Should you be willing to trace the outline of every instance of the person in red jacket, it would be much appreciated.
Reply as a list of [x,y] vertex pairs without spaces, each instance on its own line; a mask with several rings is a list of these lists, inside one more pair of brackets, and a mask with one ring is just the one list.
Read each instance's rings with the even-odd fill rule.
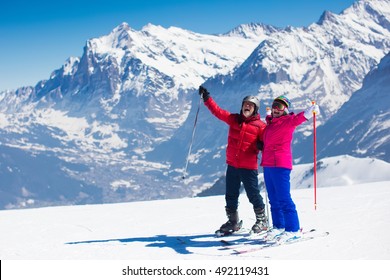
[[261,165],[264,171],[264,179],[271,208],[271,214],[273,227],[267,234],[266,239],[276,239],[283,241],[300,237],[300,225],[296,207],[291,197],[290,190],[290,175],[292,168],[292,151],[291,146],[294,130],[298,126],[312,117],[313,113],[319,114],[319,110],[318,105],[313,105],[306,110],[297,114],[288,111],[292,104],[286,96],[280,96],[275,98],[272,104],[272,110],[268,110],[266,120],[267,125],[264,131],[263,138],[264,143],[263,145]]
[[268,221],[264,210],[265,206],[260,191],[258,180],[258,159],[259,149],[258,145],[262,140],[263,131],[265,127],[265,123],[261,121],[258,112],[260,106],[260,102],[258,98],[254,96],[248,96],[243,99],[240,114],[232,113],[220,108],[212,98],[206,88],[200,86],[199,93],[203,99],[204,103],[211,113],[219,119],[229,125],[228,142],[226,153],[227,170],[226,173],[226,189],[225,198],[226,204],[225,209],[228,221],[222,225],[216,233],[219,235],[225,235],[237,231],[241,228],[242,222],[239,218],[237,209],[241,183],[242,182],[249,200],[253,207],[255,213],[256,221],[252,228],[253,233],[267,232],[268,228]]

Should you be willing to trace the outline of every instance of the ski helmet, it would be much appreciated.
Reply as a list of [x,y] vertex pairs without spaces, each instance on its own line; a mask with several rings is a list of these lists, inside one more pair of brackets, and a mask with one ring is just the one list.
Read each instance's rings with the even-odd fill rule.
[[277,101],[281,102],[286,105],[287,109],[288,108],[291,106],[291,102],[290,101],[286,96],[282,95],[274,99],[274,102]]
[[245,101],[250,102],[254,104],[255,106],[254,114],[255,113],[257,113],[259,109],[260,105],[260,103],[259,99],[255,96],[248,96],[244,97],[244,98],[242,102],[242,106]]

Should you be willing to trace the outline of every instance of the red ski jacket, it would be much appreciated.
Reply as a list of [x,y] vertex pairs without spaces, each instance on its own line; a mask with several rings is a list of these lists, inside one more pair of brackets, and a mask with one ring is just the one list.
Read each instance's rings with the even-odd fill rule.
[[229,125],[228,142],[226,153],[226,163],[236,168],[241,168],[253,170],[258,170],[258,157],[259,151],[257,147],[257,142],[262,140],[264,128],[266,126],[264,122],[260,120],[260,116],[258,114],[247,118],[241,114],[233,114],[225,110],[221,109],[210,96],[205,103],[206,106],[212,114]]

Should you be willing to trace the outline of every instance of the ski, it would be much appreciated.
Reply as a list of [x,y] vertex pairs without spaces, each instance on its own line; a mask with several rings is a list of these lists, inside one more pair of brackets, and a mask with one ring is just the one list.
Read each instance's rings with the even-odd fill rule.
[[300,242],[311,240],[320,237],[325,237],[329,235],[329,232],[318,232],[315,230],[310,230],[312,231],[304,232],[300,238],[291,240],[281,243],[277,241],[263,241],[263,243],[254,245],[252,246],[248,246],[249,244],[244,245],[240,248],[237,248],[233,249],[233,251],[232,255],[236,255],[249,253],[258,251],[263,250],[267,248],[276,247],[284,245],[294,244]]
[[246,241],[242,241],[226,242],[226,243],[222,241],[222,248],[218,249],[221,250],[238,250],[242,248],[247,247],[259,245],[262,245],[266,243],[266,241],[262,240],[244,240]]
[[220,241],[224,247],[222,248],[225,249],[234,249],[249,245],[262,244],[266,242],[264,239],[266,232],[262,232],[264,233],[256,234],[249,234],[239,239],[232,240],[222,239]]
[[[263,244],[268,242],[264,239],[268,232],[266,231],[267,232],[262,232],[259,234],[254,234],[249,233],[249,234],[245,239],[228,241],[229,240],[220,240],[224,245],[234,247],[234,246],[239,247],[248,245],[253,244]],[[309,231],[305,231],[301,230],[302,235],[303,235],[316,231],[315,229],[307,230]],[[267,241],[271,243],[271,240]]]

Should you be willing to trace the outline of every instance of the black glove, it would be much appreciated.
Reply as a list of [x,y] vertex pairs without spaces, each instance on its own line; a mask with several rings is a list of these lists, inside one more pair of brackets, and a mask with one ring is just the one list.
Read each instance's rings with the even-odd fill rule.
[[207,89],[202,86],[200,86],[199,89],[199,94],[202,98],[205,103],[210,96],[210,94],[207,90]]
[[263,151],[264,146],[264,142],[262,141],[257,141],[257,148],[261,151]]

